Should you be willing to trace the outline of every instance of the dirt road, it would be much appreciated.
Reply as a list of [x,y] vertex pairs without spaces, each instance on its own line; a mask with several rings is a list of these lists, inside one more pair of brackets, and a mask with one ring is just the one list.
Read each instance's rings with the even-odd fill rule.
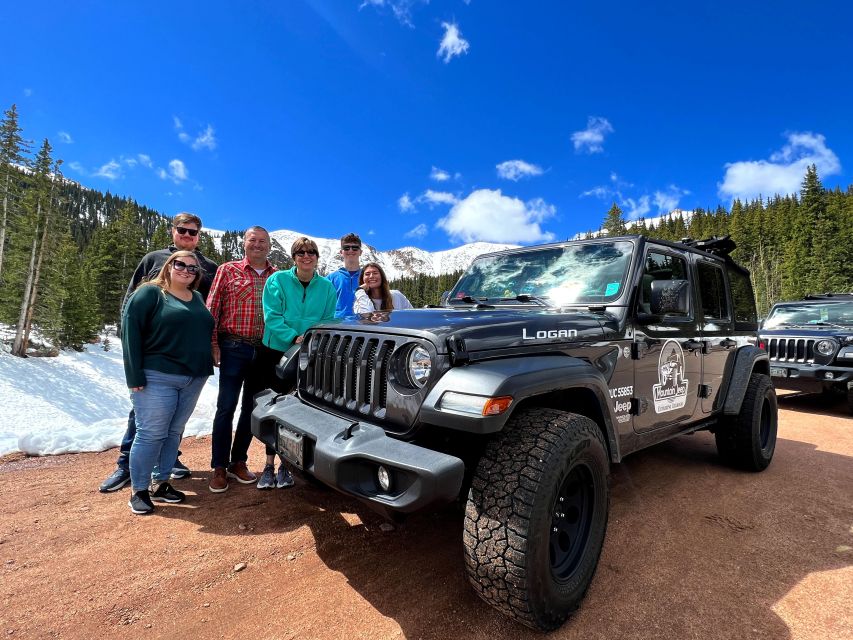
[[[266,492],[240,485],[219,496],[207,492],[209,439],[185,440],[181,449],[195,476],[175,484],[190,494],[186,505],[164,505],[151,517],[132,517],[126,505],[129,489],[109,496],[97,493],[97,484],[112,469],[116,452],[0,461],[0,561],[2,565],[0,637],[11,638],[324,638],[538,638],[542,636],[508,621],[476,598],[462,573],[461,514],[453,509],[413,518],[403,527],[383,532],[381,519],[346,498],[299,482],[293,489]],[[706,433],[681,438],[633,456],[613,468],[610,524],[596,578],[579,612],[550,638],[853,639],[853,423],[843,404],[828,406],[819,397],[782,399],[779,440],[773,465],[763,474],[740,473],[719,465],[712,437]],[[259,468],[263,449],[255,444],[251,466]]]

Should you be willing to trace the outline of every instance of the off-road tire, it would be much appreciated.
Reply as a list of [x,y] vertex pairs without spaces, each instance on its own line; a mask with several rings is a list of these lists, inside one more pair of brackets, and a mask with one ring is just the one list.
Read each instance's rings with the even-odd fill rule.
[[586,417],[551,409],[533,408],[511,418],[504,430],[489,443],[474,475],[466,507],[463,536],[466,572],[473,587],[481,598],[508,616],[534,629],[549,630],[559,627],[579,605],[592,580],[603,545],[607,525],[609,460],[603,436],[598,426]]
[[848,409],[851,414],[853,414],[853,388],[849,388],[847,391],[847,397]]
[[769,376],[754,372],[750,378],[745,396],[739,413],[722,421],[715,432],[715,436],[718,452],[726,463],[750,471],[763,471],[770,463],[774,454],[778,427],[778,411],[776,394]]

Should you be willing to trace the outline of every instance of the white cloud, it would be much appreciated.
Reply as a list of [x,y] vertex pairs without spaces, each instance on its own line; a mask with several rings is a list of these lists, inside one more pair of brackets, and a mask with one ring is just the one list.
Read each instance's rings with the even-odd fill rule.
[[188,179],[188,172],[184,163],[184,162],[178,159],[173,159],[168,164],[168,170],[161,168],[156,169],[155,173],[161,179],[165,180],[167,179],[173,181],[176,185]]
[[410,197],[408,192],[401,196],[398,200],[398,206],[401,212],[406,212],[410,211],[414,209],[414,205]]
[[150,168],[154,167],[151,158],[146,154],[137,154],[137,159],[139,163],[146,167]]
[[659,212],[660,213],[668,213],[677,208],[682,196],[690,194],[690,191],[682,189],[674,185],[669,185],[665,191],[655,191],[653,195],[653,201]]
[[612,193],[610,189],[604,186],[597,186],[581,193],[581,197],[595,197],[603,200],[608,198]]
[[469,42],[462,37],[458,27],[455,23],[442,22],[445,32],[437,52],[437,57],[442,57],[445,64],[449,62],[454,56],[459,56],[468,52],[469,46]]
[[137,159],[135,158],[122,158],[123,162],[129,167],[134,168],[138,163]]
[[428,232],[428,228],[426,224],[421,223],[409,231],[404,234],[404,237],[409,238],[414,238],[418,239],[422,238],[426,236]]
[[411,19],[412,8],[419,4],[428,4],[429,0],[364,0],[359,7],[360,10],[366,7],[372,7],[378,10],[388,8],[392,11],[396,19],[403,24],[410,27],[414,26]]
[[498,176],[505,179],[516,181],[524,177],[535,176],[541,175],[543,172],[542,168],[534,164],[528,163],[522,160],[514,160],[504,161],[496,166]]
[[595,153],[599,153],[603,151],[603,144],[605,136],[615,130],[606,118],[595,116],[589,116],[586,130],[576,131],[571,135],[571,139],[577,152]]
[[71,144],[74,142],[71,135],[64,131],[60,131],[57,133],[60,143]]
[[184,143],[187,144],[190,142],[191,138],[186,132],[179,132],[178,135],[179,140]]
[[418,202],[425,202],[431,206],[431,207],[440,204],[455,204],[458,202],[458,198],[452,193],[436,191],[428,189],[418,197]]
[[650,195],[642,195],[638,199],[630,198],[625,198],[622,202],[622,207],[625,211],[626,218],[629,220],[635,220],[646,215],[651,210],[650,199]]
[[446,231],[451,239],[463,242],[483,241],[517,243],[529,243],[554,240],[554,235],[541,229],[541,223],[555,214],[555,207],[538,198],[525,203],[518,199],[503,195],[500,190],[479,189],[473,192],[453,206],[448,215],[438,221],[438,226]]
[[84,167],[77,161],[73,161],[69,163],[69,167],[76,172],[85,174],[86,172]]
[[787,144],[780,150],[772,154],[769,160],[741,161],[726,164],[723,182],[717,186],[721,197],[739,198],[743,200],[752,200],[760,196],[769,197],[777,194],[784,195],[798,192],[808,167],[814,163],[820,176],[836,175],[842,171],[839,157],[827,147],[824,135],[807,132],[794,132],[787,135]]
[[183,129],[183,125],[181,120],[177,116],[173,116],[173,120],[175,131],[179,131]]
[[30,88],[24,88],[23,91],[23,95],[26,97],[31,97],[33,94],[33,90]]
[[191,146],[194,150],[198,150],[202,148],[206,148],[210,150],[215,150],[217,143],[213,127],[209,123],[205,130],[196,137]]
[[430,178],[435,181],[442,182],[449,180],[451,176],[448,172],[444,170],[434,166],[432,166],[430,174]]
[[93,175],[97,177],[103,177],[112,180],[119,178],[121,176],[120,165],[116,160],[112,159],[100,167]]
[[169,172],[176,182],[180,182],[186,180],[188,177],[188,173],[185,165],[180,159],[174,159],[169,162]]

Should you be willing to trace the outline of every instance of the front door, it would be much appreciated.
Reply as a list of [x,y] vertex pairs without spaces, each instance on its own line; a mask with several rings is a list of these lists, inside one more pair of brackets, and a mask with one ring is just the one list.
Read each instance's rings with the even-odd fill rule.
[[[692,419],[697,410],[702,373],[702,343],[698,338],[698,332],[693,287],[686,254],[675,249],[649,246],[644,262],[644,268],[635,316],[635,329],[633,355],[635,359],[634,378],[635,409],[634,429],[637,433],[675,425]],[[689,310],[683,314],[673,314],[651,319],[644,316],[650,312],[651,283],[656,280],[685,280],[690,285]]]

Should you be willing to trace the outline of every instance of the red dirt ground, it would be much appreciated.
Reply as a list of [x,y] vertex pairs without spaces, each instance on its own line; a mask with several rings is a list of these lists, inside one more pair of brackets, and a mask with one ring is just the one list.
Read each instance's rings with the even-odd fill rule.
[[[187,504],[158,506],[157,516],[135,518],[126,507],[129,488],[108,496],[97,493],[98,484],[112,469],[117,451],[39,458],[8,456],[0,462],[0,563],[2,570],[0,637],[11,638],[347,638],[542,638],[491,610],[469,590],[462,568],[460,510],[449,508],[436,514],[415,516],[396,530],[382,531],[380,518],[346,497],[299,482],[293,489],[262,492],[250,486],[235,486],[218,496],[207,490],[210,439],[183,441],[184,460],[194,471],[193,478],[175,483],[190,495]],[[719,464],[711,434],[703,433],[678,439],[630,457],[613,468],[609,530],[597,574],[580,611],[550,637],[586,639],[853,639],[853,421],[842,404],[829,406],[819,397],[788,397],[780,401],[780,432],[775,458],[767,472],[749,475]],[[252,467],[261,466],[262,447],[252,445]]]

